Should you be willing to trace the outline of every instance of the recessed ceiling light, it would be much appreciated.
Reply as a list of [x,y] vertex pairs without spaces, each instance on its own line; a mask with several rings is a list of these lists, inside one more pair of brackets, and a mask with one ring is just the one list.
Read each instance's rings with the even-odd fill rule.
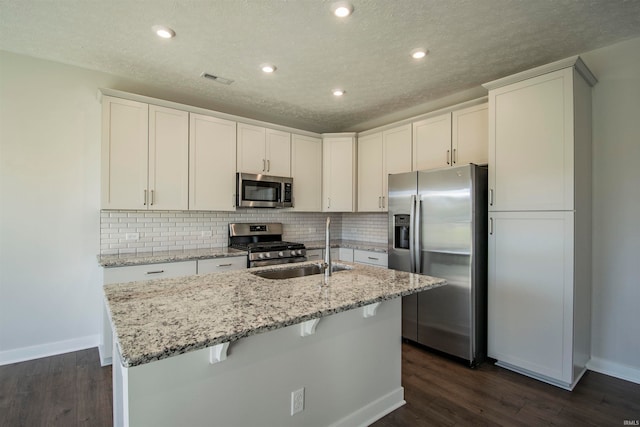
[[342,18],[349,16],[353,11],[353,7],[350,3],[346,2],[337,2],[332,5],[332,10],[335,16]]
[[268,64],[264,64],[260,66],[261,70],[265,73],[272,73],[277,69],[274,65]]
[[156,34],[157,35],[162,38],[169,39],[175,37],[176,34],[174,30],[168,27],[160,25],[156,25],[152,27],[152,29]]
[[428,51],[422,48],[419,48],[412,50],[411,53],[412,58],[417,59],[421,59],[425,57],[427,55]]
[[342,89],[333,89],[332,93],[333,93],[334,96],[338,97],[342,96],[347,92]]

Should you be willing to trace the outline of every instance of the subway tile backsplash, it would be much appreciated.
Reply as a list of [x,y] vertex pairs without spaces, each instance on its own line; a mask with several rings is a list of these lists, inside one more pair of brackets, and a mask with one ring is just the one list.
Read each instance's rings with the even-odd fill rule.
[[304,242],[324,239],[325,218],[330,215],[332,238],[379,243],[385,243],[387,239],[387,213],[302,213],[255,209],[244,211],[226,212],[174,211],[129,211],[101,210],[100,242],[100,254],[105,255],[170,250],[203,249],[228,246],[228,222],[283,222],[283,240]]

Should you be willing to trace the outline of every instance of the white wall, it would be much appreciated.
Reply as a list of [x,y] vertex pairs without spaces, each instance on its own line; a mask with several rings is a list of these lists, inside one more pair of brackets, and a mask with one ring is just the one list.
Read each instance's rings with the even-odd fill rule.
[[100,274],[95,257],[99,247],[99,205],[100,105],[96,98],[97,87],[110,84],[106,75],[63,65],[0,52],[0,363],[34,357],[75,348],[84,348],[97,345]]
[[593,271],[592,358],[589,368],[640,383],[640,322],[638,316],[640,312],[640,37],[632,40],[584,54],[583,59],[599,80],[593,91]]

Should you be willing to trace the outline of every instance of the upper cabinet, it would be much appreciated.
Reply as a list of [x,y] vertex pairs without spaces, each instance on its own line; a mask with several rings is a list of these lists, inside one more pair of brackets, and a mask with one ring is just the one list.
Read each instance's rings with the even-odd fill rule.
[[210,210],[231,211],[235,209],[235,200],[236,182],[235,178],[236,166],[236,122],[199,114],[191,113],[190,118],[189,147],[189,210]]
[[388,211],[387,197],[388,175],[391,174],[411,171],[411,147],[412,143],[411,132],[411,125],[409,124],[361,137],[358,141],[358,212],[375,211]]
[[322,210],[325,212],[354,212],[356,207],[356,139],[354,134],[332,134],[323,137],[323,161]]
[[186,210],[188,206],[188,149],[189,121],[187,112],[118,98],[103,97],[102,154],[102,209],[133,209]]
[[293,190],[293,210],[298,211],[303,211],[320,212],[322,208],[322,140],[318,138],[292,134],[292,149],[291,174],[294,181]]
[[573,68],[566,68],[492,90],[489,95],[491,110],[490,143],[489,196],[490,210],[500,211],[537,210],[572,210],[574,201],[574,123]]
[[237,171],[240,172],[271,175],[276,176],[291,177],[291,134],[289,133],[257,126],[240,123],[237,126]]
[[413,170],[423,170],[468,164],[468,163],[483,164],[488,164],[488,107],[485,103],[418,121],[413,123]]

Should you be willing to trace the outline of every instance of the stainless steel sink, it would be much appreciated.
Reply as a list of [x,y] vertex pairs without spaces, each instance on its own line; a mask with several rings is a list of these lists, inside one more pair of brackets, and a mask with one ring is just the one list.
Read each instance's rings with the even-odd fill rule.
[[[281,269],[255,272],[251,273],[263,278],[272,279],[287,279],[312,275],[321,274],[323,273],[319,265],[304,265],[306,266],[301,266]],[[332,272],[347,270],[351,269],[350,267],[334,264],[332,267]]]

